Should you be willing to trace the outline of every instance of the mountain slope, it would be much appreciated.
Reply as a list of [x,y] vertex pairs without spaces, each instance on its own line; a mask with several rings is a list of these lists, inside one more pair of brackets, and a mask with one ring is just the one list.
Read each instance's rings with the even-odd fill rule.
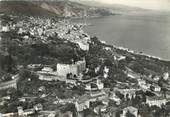
[[120,4],[107,4],[95,1],[86,0],[88,1],[82,0],[70,0],[72,1],[80,3],[85,5],[92,6],[100,8],[102,8],[100,7],[110,9],[114,11],[114,13],[129,13],[136,12],[141,13],[139,12],[144,12],[153,11],[151,10],[145,9],[137,7],[133,7]]
[[12,14],[30,15],[47,15],[63,17],[76,17],[93,16],[103,15],[103,13],[110,14],[111,14],[109,10],[99,8],[91,7],[90,7],[86,5],[81,5],[83,4],[67,1],[63,0],[65,1],[1,1],[0,4],[0,12],[2,12]]
[[29,15],[53,15],[55,14],[42,8],[37,4],[31,2],[23,1],[1,1],[0,4],[0,12],[3,12],[9,14],[15,14],[24,15],[22,14]]

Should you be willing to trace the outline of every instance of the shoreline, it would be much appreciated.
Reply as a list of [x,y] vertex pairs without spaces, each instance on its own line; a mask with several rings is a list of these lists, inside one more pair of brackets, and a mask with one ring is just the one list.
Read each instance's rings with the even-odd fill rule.
[[[170,60],[162,58],[158,56],[151,55],[141,51],[142,52],[134,50],[124,47],[120,46],[119,46],[112,44],[111,45],[109,44],[105,41],[98,38],[98,36],[96,36],[99,40],[100,42],[108,45],[112,46],[117,49],[123,50],[136,55],[139,55],[147,57],[154,59],[157,59],[161,61],[170,62]],[[92,24],[88,25],[84,25],[84,27],[82,28],[94,25]],[[93,36],[89,34],[83,30],[83,31],[91,37]]]
[[[115,48],[121,50],[126,51],[133,54],[138,55],[144,56],[147,57],[154,59],[157,59],[161,61],[170,62],[170,60],[166,59],[156,56],[144,53],[145,52],[142,52],[130,49],[125,47],[119,46],[113,44],[111,45],[107,43],[106,42],[106,41],[100,39],[96,36],[99,40],[100,42],[108,45],[113,46],[113,48]],[[84,25],[85,27],[89,26],[93,25],[92,24],[90,25]],[[87,34],[91,37],[93,36],[89,35],[86,31],[85,33]]]
[[[148,54],[144,53],[145,52],[140,52],[135,50],[131,50],[131,49],[119,46],[113,45],[114,48],[126,51],[133,54],[138,55],[144,56],[154,59],[159,59],[157,60],[163,61],[170,62],[170,60],[164,59],[160,57]],[[107,43],[106,42],[106,44],[107,44]]]

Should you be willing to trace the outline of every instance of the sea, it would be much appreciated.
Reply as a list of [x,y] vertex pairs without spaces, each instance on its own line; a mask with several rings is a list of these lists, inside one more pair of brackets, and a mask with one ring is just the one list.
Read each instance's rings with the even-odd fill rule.
[[86,23],[91,25],[84,27],[84,31],[92,36],[95,36],[109,44],[123,47],[140,52],[161,58],[166,60],[170,60],[170,15],[161,15],[163,14],[157,15],[159,14],[153,15],[117,15],[109,16],[94,18],[74,19],[73,21],[75,22]]

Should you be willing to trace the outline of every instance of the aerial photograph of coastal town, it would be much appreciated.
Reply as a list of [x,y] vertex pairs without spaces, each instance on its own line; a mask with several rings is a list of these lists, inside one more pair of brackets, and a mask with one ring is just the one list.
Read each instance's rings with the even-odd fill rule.
[[170,0],[0,0],[0,117],[170,117]]

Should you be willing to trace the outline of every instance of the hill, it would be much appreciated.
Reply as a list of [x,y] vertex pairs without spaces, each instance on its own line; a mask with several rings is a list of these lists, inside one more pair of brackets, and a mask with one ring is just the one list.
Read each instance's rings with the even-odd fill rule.
[[107,4],[95,1],[86,0],[88,1],[82,0],[72,0],[70,1],[78,2],[78,3],[90,6],[101,8],[106,8],[111,10],[115,13],[118,14],[122,14],[126,13],[124,14],[129,13],[142,13],[151,12],[152,10],[145,9],[137,7],[133,7],[120,4]]
[[35,16],[50,16],[67,17],[81,17],[96,16],[100,16],[106,14],[106,15],[110,15],[112,13],[107,9],[98,8],[94,7],[85,5],[78,3],[67,1],[63,0],[65,1],[1,1],[0,4],[0,12],[3,13],[11,14]]

